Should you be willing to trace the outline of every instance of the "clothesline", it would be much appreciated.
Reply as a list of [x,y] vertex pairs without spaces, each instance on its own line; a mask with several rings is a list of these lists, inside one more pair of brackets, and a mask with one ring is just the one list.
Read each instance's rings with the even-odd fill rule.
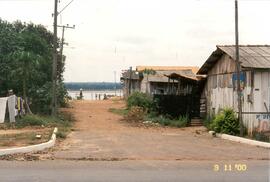
[[[6,116],[6,111],[8,111],[9,117],[9,121],[11,122],[15,122],[16,121],[15,117],[18,115],[22,115],[25,114],[24,106],[24,102],[22,98],[20,97],[16,97],[16,95],[12,95],[8,97],[4,97],[0,98],[0,123],[4,123]],[[8,110],[7,109],[8,107]]]

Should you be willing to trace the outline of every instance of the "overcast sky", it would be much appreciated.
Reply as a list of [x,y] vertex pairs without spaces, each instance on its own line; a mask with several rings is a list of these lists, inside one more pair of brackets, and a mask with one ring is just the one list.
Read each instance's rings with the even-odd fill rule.
[[[75,0],[59,17],[59,24],[63,24],[76,25],[76,30],[66,30],[66,40],[69,44],[63,51],[67,55],[66,70],[64,75],[65,81],[114,81],[114,71],[116,71],[118,80],[122,69],[126,69],[130,66],[143,65],[197,66],[201,66],[212,52],[217,44],[234,44],[234,0]],[[239,0],[239,10],[240,44],[269,44],[270,40],[270,1],[264,0]],[[12,21],[20,20],[24,22],[31,22],[45,25],[48,29],[52,30],[53,19],[52,16],[54,5],[54,0],[0,0],[0,17],[4,20]],[[63,8],[71,0],[60,0],[59,9]],[[61,36],[61,29],[59,29],[58,36]]]

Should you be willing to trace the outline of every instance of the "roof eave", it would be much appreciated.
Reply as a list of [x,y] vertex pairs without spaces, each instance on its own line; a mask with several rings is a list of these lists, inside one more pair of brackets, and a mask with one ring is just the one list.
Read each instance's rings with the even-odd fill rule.
[[217,49],[213,52],[212,53],[203,65],[202,67],[201,65],[201,67],[197,73],[197,74],[202,75],[204,75],[208,73],[208,72],[218,60],[224,53],[217,45]]

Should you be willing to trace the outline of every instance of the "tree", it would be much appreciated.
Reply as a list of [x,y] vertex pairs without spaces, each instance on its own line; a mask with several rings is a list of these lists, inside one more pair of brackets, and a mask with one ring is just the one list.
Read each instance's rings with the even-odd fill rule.
[[[51,89],[52,85],[51,80],[52,66],[53,34],[47,30],[44,26],[40,25],[28,24],[19,22],[9,23],[0,19],[0,53],[1,51],[0,60],[0,96],[5,96],[8,89],[12,89],[16,95],[23,96],[25,100],[29,101],[31,109],[36,112],[46,113],[50,112],[49,107],[51,95]],[[64,63],[59,58],[59,67],[57,71],[57,75],[59,87],[58,99],[62,105],[64,103],[64,99],[67,95],[67,91],[63,86],[63,79]]]

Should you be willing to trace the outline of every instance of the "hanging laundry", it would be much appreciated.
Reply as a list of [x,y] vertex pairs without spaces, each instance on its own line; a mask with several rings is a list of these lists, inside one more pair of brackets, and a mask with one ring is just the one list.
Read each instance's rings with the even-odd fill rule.
[[2,97],[4,98],[0,98],[0,123],[4,123],[6,111],[6,109],[8,97]]
[[18,115],[21,116],[25,114],[24,105],[24,99],[23,101],[22,97],[17,97],[17,100],[16,107],[18,111]]
[[10,122],[15,122],[15,118],[16,114],[17,111],[15,107],[16,103],[16,96],[14,95],[12,95],[8,97],[8,106],[9,116]]

